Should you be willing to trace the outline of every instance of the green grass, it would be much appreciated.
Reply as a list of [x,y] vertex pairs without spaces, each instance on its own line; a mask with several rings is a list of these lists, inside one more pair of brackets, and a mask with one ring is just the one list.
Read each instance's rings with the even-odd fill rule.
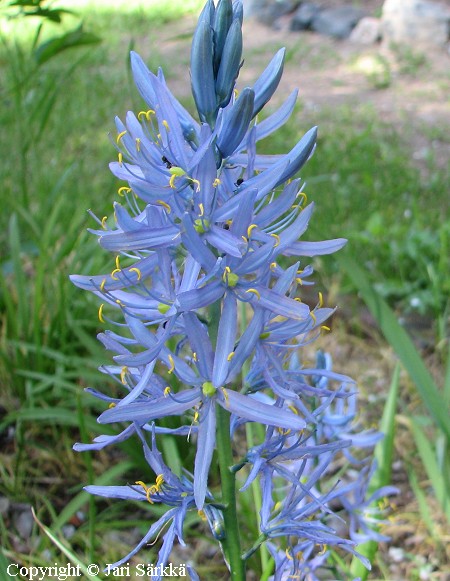
[[[95,225],[85,210],[90,209],[99,216],[110,214],[118,186],[106,167],[115,155],[107,134],[114,131],[114,114],[123,117],[128,109],[140,109],[140,100],[129,79],[128,48],[136,46],[153,69],[163,63],[168,80],[179,75],[179,68],[164,53],[159,40],[161,36],[175,44],[171,54],[188,55],[188,43],[177,25],[183,13],[198,9],[199,2],[95,2],[95,10],[83,2],[66,0],[60,4],[78,10],[85,18],[85,28],[103,38],[99,45],[69,50],[37,68],[27,56],[27,31],[22,31],[21,53],[10,43],[0,47],[0,78],[2,89],[0,148],[5,153],[0,169],[2,211],[0,215],[0,378],[5,415],[0,418],[0,434],[14,427],[16,440],[8,445],[2,465],[0,492],[15,500],[35,505],[38,518],[56,535],[80,507],[93,516],[95,509],[81,490],[82,484],[100,478],[107,483],[141,478],[144,466],[132,442],[122,444],[118,462],[110,466],[111,456],[74,454],[70,447],[81,437],[85,442],[102,431],[95,421],[99,404],[81,390],[87,385],[110,389],[96,367],[109,359],[94,337],[102,329],[97,318],[97,300],[69,284],[69,273],[98,273],[110,268],[111,261],[85,229]],[[439,322],[440,353],[444,353],[449,288],[448,271],[449,223],[444,217],[448,208],[448,174],[430,158],[423,173],[412,160],[407,129],[401,134],[378,118],[373,109],[340,107],[321,113],[318,150],[303,172],[308,198],[317,204],[309,236],[313,238],[348,237],[352,254],[368,269],[380,292],[395,306],[407,312],[412,298],[420,296],[427,313]],[[105,549],[92,543],[95,533],[115,528],[136,527],[145,532],[149,516],[146,511],[137,512],[137,522],[124,520],[128,507],[103,503],[94,519],[81,525],[71,543],[81,561],[88,562]],[[4,524],[0,528],[5,559],[40,565],[44,549],[59,555],[53,542],[35,526],[32,537],[37,546],[34,560],[15,546]],[[284,152],[318,118],[307,118],[299,107],[279,137],[261,143],[260,152]],[[116,560],[126,548],[109,545],[101,559]],[[414,425],[414,434],[424,451],[422,425]],[[322,259],[323,269],[337,277],[336,267]],[[343,289],[353,293],[358,285],[346,278]],[[53,477],[51,485],[41,480],[44,471]],[[67,559],[75,551],[65,547]],[[174,455],[169,443],[165,454]],[[432,476],[435,464],[426,468]]]

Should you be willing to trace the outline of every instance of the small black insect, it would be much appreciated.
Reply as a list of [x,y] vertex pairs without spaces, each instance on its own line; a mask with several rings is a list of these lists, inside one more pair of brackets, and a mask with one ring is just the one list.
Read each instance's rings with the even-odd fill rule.
[[169,169],[173,167],[173,164],[168,160],[166,156],[162,156],[162,160],[163,162],[166,166]]

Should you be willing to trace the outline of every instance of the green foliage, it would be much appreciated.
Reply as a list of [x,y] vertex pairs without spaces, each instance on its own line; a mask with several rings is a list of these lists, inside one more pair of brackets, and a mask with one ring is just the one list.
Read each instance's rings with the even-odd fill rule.
[[[408,335],[397,321],[395,315],[378,293],[374,290],[365,274],[355,261],[344,254],[338,258],[339,263],[353,280],[361,296],[379,325],[380,329],[398,357],[401,363],[414,383],[424,405],[430,414],[430,418],[408,414],[409,425],[416,445],[417,451],[443,513],[450,524],[450,467],[449,463],[450,439],[450,423],[448,417],[448,410],[450,387],[450,357],[443,389],[439,389],[427,369],[419,353]],[[418,483],[416,472],[410,467],[409,474],[410,483],[418,502],[422,517],[433,537],[435,536],[433,518],[425,500],[425,496]],[[378,472],[378,482],[385,482],[389,476],[392,453],[386,455],[382,453],[378,458],[381,462]],[[392,446],[394,425],[391,421],[385,445]],[[391,393],[395,389],[395,399],[398,392],[398,388],[391,387]]]
[[[375,449],[375,457],[377,464],[377,468],[372,478],[370,485],[370,490],[372,493],[378,489],[391,483],[392,464],[394,456],[396,425],[395,421],[398,404],[398,398],[400,383],[400,367],[397,363],[393,376],[380,423],[379,430],[384,434],[384,438],[377,445]],[[353,577],[360,577],[361,581],[365,581],[368,577],[369,572],[361,563],[358,559],[354,558],[351,563],[350,572]],[[378,549],[378,544],[374,541],[370,541],[359,547],[359,551],[373,563]]]

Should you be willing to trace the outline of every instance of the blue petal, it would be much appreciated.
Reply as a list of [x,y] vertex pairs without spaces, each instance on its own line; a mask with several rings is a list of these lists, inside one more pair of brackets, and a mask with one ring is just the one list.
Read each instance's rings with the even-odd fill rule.
[[200,322],[196,314],[187,311],[183,316],[185,322],[186,332],[192,351],[196,353],[196,364],[202,376],[206,378],[211,376],[214,358],[214,354],[207,330],[206,326]]
[[246,396],[232,390],[222,390],[218,394],[218,403],[225,409],[233,413],[242,418],[259,423],[278,427],[286,429],[290,429],[299,431],[305,428],[306,422],[293,412],[287,411],[275,405],[268,405],[258,401],[254,398]]
[[[192,91],[197,109],[201,120],[208,123],[212,128],[214,125],[217,108],[213,67],[213,41],[210,18],[210,11],[206,5],[199,18],[198,24],[193,36],[191,48],[191,77]],[[213,3],[208,3],[209,7]]]
[[331,254],[343,248],[347,242],[347,240],[342,238],[335,239],[315,242],[309,242],[303,241],[299,242],[295,242],[284,248],[282,254],[286,256],[306,256],[311,257],[315,256]]
[[194,468],[194,495],[197,508],[202,509],[206,495],[208,474],[215,446],[216,420],[215,403],[215,399],[210,399],[204,402],[200,412],[197,442],[197,449]]
[[220,387],[224,384],[227,377],[230,362],[228,357],[233,350],[235,342],[237,329],[237,302],[234,293],[227,293],[223,301],[222,313],[220,318],[217,339],[216,349],[213,368],[212,381],[215,387]]
[[280,48],[269,64],[255,83],[253,88],[255,93],[255,100],[254,104],[253,117],[261,110],[270,99],[277,88],[282,75],[284,62],[285,48]]
[[252,116],[254,97],[253,89],[245,88],[240,94],[235,103],[222,110],[217,140],[217,145],[223,157],[227,157],[234,152],[244,137],[249,127]]
[[140,424],[146,423],[152,420],[171,415],[180,415],[201,401],[202,394],[200,388],[194,388],[177,393],[173,398],[169,395],[155,400],[149,400],[148,403],[143,401],[137,402],[133,402],[122,408],[118,407],[107,410],[100,415],[98,419],[98,423],[109,423],[125,421],[134,421]]
[[173,227],[155,228],[143,227],[137,231],[129,232],[109,232],[100,237],[99,242],[102,247],[108,250],[116,252],[135,250],[148,250],[163,247],[175,246],[180,243],[179,232],[177,228]]
[[241,63],[242,51],[242,35],[241,24],[238,19],[234,19],[228,31],[220,60],[220,64],[217,76],[215,87],[216,94],[219,107],[225,107],[230,101],[234,88],[236,79],[238,75]]

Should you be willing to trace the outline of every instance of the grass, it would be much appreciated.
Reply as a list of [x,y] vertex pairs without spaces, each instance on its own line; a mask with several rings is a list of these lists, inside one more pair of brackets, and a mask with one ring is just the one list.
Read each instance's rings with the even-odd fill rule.
[[[68,283],[69,273],[101,273],[111,261],[85,230],[94,223],[85,210],[89,208],[100,217],[109,213],[118,186],[106,167],[115,154],[107,134],[114,131],[113,114],[123,117],[128,108],[138,109],[141,103],[131,84],[127,53],[132,45],[141,51],[153,69],[164,62],[167,79],[175,79],[180,69],[161,48],[160,35],[173,44],[170,55],[189,54],[182,27],[176,26],[183,12],[199,9],[199,2],[97,2],[91,4],[66,0],[63,5],[77,10],[84,18],[85,28],[103,38],[101,45],[72,49],[37,68],[28,55],[26,30],[21,32],[21,52],[9,41],[0,48],[0,76],[4,105],[0,110],[0,146],[7,154],[0,170],[2,206],[0,217],[0,376],[3,410],[0,417],[0,436],[5,449],[2,453],[0,493],[15,502],[24,502],[36,507],[37,519],[30,539],[23,540],[3,522],[0,526],[5,559],[33,565],[44,564],[49,554],[55,559],[78,559],[83,562],[114,561],[126,551],[127,537],[145,533],[153,508],[136,509],[134,521],[123,518],[130,509],[121,503],[95,505],[81,489],[83,483],[125,481],[142,476],[144,467],[131,441],[123,443],[117,460],[107,454],[73,454],[73,441],[88,441],[100,432],[95,420],[99,407],[81,389],[88,385],[109,389],[96,367],[109,358],[94,338],[101,328],[97,318],[97,301]],[[439,168],[430,156],[425,174],[414,165],[408,145],[408,133],[401,135],[368,107],[342,108],[321,112],[318,150],[304,171],[308,197],[318,204],[311,226],[310,238],[347,236],[353,253],[368,270],[380,293],[405,314],[417,298],[427,316],[436,320],[437,350],[442,361],[446,356],[449,224],[444,218],[448,202],[448,184],[445,168]],[[285,151],[316,119],[308,119],[299,107],[279,138],[261,143],[260,152]],[[328,274],[327,287],[339,283],[343,291],[354,293],[359,285],[336,270],[336,263],[322,259],[317,265]],[[410,423],[421,454],[427,456],[424,435],[430,426],[414,416]],[[69,525],[74,526],[69,548],[61,533]],[[424,466],[430,478],[437,472],[437,460]],[[420,501],[416,464],[411,468],[417,497]],[[443,503],[445,482],[439,481],[438,501]],[[190,523],[193,533],[202,536],[197,519]],[[106,548],[95,541],[104,534],[109,541]],[[77,514],[81,511],[92,518],[80,521]],[[173,447],[167,444],[166,455],[173,455]],[[204,565],[204,575],[213,564]],[[27,555],[32,545],[34,557]],[[0,568],[5,560],[0,552]]]

